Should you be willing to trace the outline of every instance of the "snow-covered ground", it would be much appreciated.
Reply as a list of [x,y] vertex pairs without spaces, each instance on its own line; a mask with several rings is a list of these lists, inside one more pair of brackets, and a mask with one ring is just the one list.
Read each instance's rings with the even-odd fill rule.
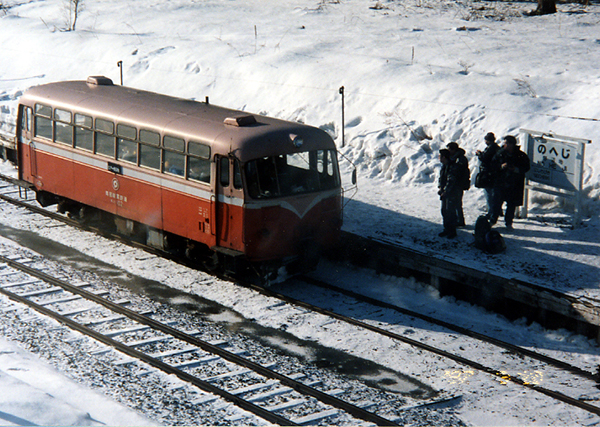
[[[600,5],[559,4],[559,14],[540,17],[523,16],[536,5],[530,2],[422,0],[390,1],[347,0],[244,0],[98,1],[86,2],[74,32],[64,31],[66,9],[62,0],[6,1],[10,8],[0,12],[0,120],[3,131],[13,132],[18,97],[32,85],[61,80],[84,79],[89,75],[105,75],[119,83],[118,61],[123,61],[124,85],[202,101],[207,95],[214,104],[306,123],[331,131],[342,153],[359,167],[359,190],[345,208],[345,230],[392,241],[475,267],[525,279],[580,296],[599,298],[600,240],[600,150],[596,136],[600,128],[599,65]],[[535,193],[531,201],[530,218],[517,220],[511,233],[499,226],[508,243],[507,253],[488,257],[470,246],[472,228],[460,231],[457,240],[438,239],[441,221],[436,184],[439,149],[455,139],[466,151],[473,171],[478,166],[474,151],[483,148],[483,136],[490,130],[498,135],[517,134],[523,128],[593,140],[585,149],[583,227],[569,229],[570,209],[565,200]],[[483,212],[484,194],[475,187],[464,195],[465,212],[470,225]],[[87,409],[81,406],[64,419],[28,420],[43,424],[80,424]],[[395,296],[405,282],[369,279],[369,287],[378,286]],[[24,378],[13,376],[1,366],[0,387],[27,390],[13,385]],[[345,146],[341,148],[341,85],[345,90]],[[581,353],[598,355],[598,348],[578,338]],[[0,341],[0,354],[17,351],[10,343]],[[351,165],[342,160],[346,187]],[[499,424],[483,417],[471,418],[482,424]],[[26,401],[37,393],[30,389],[22,394]],[[530,423],[525,415],[515,423]],[[11,224],[11,218],[3,217],[2,224]],[[0,406],[0,416],[11,412]]]

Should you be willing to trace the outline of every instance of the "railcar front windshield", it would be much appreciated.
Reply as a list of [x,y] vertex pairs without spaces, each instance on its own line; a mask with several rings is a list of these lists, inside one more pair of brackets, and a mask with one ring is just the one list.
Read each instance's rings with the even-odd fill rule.
[[244,169],[248,192],[250,197],[256,199],[269,199],[334,189],[340,186],[340,182],[337,159],[335,150],[315,150],[311,151],[289,154],[285,154],[257,159],[247,162]]

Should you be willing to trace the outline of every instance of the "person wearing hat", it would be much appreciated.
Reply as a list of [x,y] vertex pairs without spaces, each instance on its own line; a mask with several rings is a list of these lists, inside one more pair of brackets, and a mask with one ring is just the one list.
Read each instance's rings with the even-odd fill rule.
[[477,149],[476,154],[479,160],[479,171],[475,180],[475,186],[483,189],[486,198],[487,210],[486,218],[490,219],[492,213],[493,195],[493,190],[495,178],[492,167],[492,160],[493,158],[500,148],[496,141],[494,133],[490,132],[485,135],[484,140],[487,147],[482,151]]
[[467,158],[466,158],[464,149],[460,148],[456,142],[449,142],[446,147],[450,154],[450,161],[456,165],[456,170],[459,190],[460,192],[457,205],[456,206],[457,212],[456,214],[458,227],[465,227],[465,221],[463,209],[463,193],[470,188],[470,172]]
[[439,158],[442,165],[438,182],[439,194],[441,202],[441,210],[444,230],[438,235],[441,237],[453,238],[457,236],[456,228],[457,224],[457,206],[462,195],[462,190],[460,187],[458,165],[452,161],[449,149],[441,149],[439,152]]
[[493,190],[493,199],[492,214],[490,217],[490,224],[495,224],[500,214],[504,202],[506,202],[505,222],[507,229],[512,229],[512,226],[516,208],[523,205],[523,201],[525,178],[525,174],[530,168],[530,160],[526,153],[520,150],[515,137],[511,135],[504,136],[504,142],[503,146],[492,159],[492,166],[496,179]]

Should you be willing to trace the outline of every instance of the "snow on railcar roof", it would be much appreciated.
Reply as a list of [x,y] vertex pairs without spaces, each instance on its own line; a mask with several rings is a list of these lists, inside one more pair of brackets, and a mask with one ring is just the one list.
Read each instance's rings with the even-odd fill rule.
[[[325,131],[306,125],[264,116],[258,116],[239,110],[231,109],[189,99],[179,98],[124,86],[114,85],[110,79],[102,76],[92,76],[86,81],[66,81],[50,83],[31,88],[24,94],[22,99],[32,102],[50,103],[54,106],[134,125],[138,127],[181,136],[187,139],[211,144],[213,153],[226,154],[232,152],[242,161],[275,154],[320,149],[334,149],[335,145],[332,139]],[[299,137],[303,141],[302,148],[295,144]]]

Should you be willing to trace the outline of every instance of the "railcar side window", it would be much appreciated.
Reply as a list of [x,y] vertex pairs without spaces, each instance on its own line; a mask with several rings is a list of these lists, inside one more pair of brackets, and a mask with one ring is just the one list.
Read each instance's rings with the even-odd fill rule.
[[51,140],[53,131],[52,130],[52,121],[47,118],[39,116],[35,116],[35,127],[34,131],[36,136],[43,137]]
[[138,145],[137,142],[121,138],[117,138],[117,157],[118,159],[137,164]]
[[234,162],[234,167],[233,171],[234,175],[234,180],[233,184],[235,189],[242,189],[243,187],[241,171],[240,163],[239,160],[235,159]]
[[139,139],[143,143],[139,145],[139,158],[140,166],[147,167],[156,170],[160,170],[161,164],[161,149],[159,148],[161,139],[159,133],[140,128],[139,135]]
[[221,186],[224,187],[228,187],[230,182],[229,177],[229,158],[227,157],[222,157],[220,158],[219,177],[219,181]]
[[188,144],[188,153],[205,159],[209,159],[210,157],[210,146],[203,144],[191,141]]
[[211,172],[210,153],[210,146],[191,141],[188,144],[188,152],[191,156],[188,156],[188,179],[208,183],[210,183]]
[[91,130],[92,126],[92,119],[91,117],[76,113],[74,116],[75,128],[75,147],[90,151],[93,151],[93,131]]
[[87,128],[92,128],[92,117],[81,114],[76,113],[74,116],[75,125]]
[[52,108],[49,106],[41,104],[35,104],[35,112],[34,135],[36,136],[43,137],[51,140],[53,137],[53,132],[51,116],[52,112]]
[[[185,142],[183,139],[170,136],[164,136],[163,141],[163,146],[170,150],[164,150],[163,157],[164,162],[163,167],[163,172],[164,172],[180,176],[184,176],[185,172],[185,155],[181,153],[185,152]],[[169,151],[171,150],[175,150],[179,152]]]
[[211,164],[208,159],[203,159],[195,157],[189,156],[188,159],[188,178],[192,180],[208,183],[210,183],[210,168]]
[[164,150],[164,159],[163,170],[164,172],[180,176],[184,176],[185,168],[185,155],[180,153],[171,152],[171,151]]
[[95,132],[96,138],[96,153],[114,158],[115,156],[115,138],[112,134],[114,133],[114,122],[98,118],[95,121],[95,129],[102,132]]
[[103,132],[113,134],[114,132],[114,123],[111,121],[106,120],[102,119],[96,119],[96,129]]
[[103,134],[105,133],[96,132],[96,153],[114,158],[115,156],[115,137],[111,135]]
[[134,127],[126,125],[121,124],[117,124],[117,136],[118,136],[132,140],[135,140],[137,136],[137,129]]
[[82,128],[78,127],[75,127],[75,147],[90,151],[93,151],[93,132],[89,129]]
[[185,142],[183,139],[169,136],[165,136],[163,142],[164,147],[169,149],[174,150],[181,152],[185,152]]
[[36,104],[35,107],[35,114],[41,116],[48,117],[46,118],[51,118],[52,112],[52,107],[42,104]]
[[140,150],[140,165],[146,167],[157,170],[160,170],[161,160],[161,149],[157,147],[143,144],[140,144],[139,148]]
[[160,136],[158,133],[143,129],[141,129],[139,134],[140,140],[141,142],[158,147],[160,144]]
[[69,145],[73,145],[73,127],[71,124],[72,115],[70,111],[56,109],[54,110],[55,124],[55,141]]

